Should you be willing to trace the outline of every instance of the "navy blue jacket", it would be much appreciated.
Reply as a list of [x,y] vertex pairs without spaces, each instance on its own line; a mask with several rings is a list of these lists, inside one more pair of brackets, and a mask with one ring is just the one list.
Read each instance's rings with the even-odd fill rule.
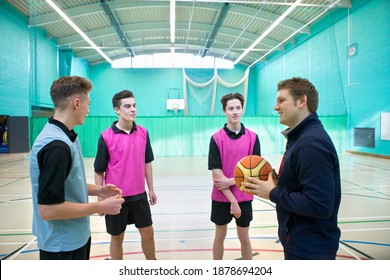
[[317,114],[313,113],[287,134],[288,144],[286,150],[284,163],[280,173],[278,185],[270,192],[270,200],[275,203],[279,225],[278,233],[285,252],[304,259],[335,259],[339,244],[340,234],[337,218],[341,196],[341,187],[339,162],[336,150],[331,139],[318,118]]

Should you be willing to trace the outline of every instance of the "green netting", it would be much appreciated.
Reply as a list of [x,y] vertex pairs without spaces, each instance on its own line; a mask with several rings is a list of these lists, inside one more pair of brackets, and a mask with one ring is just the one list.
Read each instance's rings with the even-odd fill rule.
[[[148,129],[153,149],[155,156],[204,156],[208,154],[209,144],[211,135],[226,123],[226,117],[219,117],[138,117],[136,122],[140,125]],[[261,144],[262,154],[267,154],[282,153],[285,145],[285,139],[280,133],[285,127],[279,124],[279,117],[243,117],[242,121],[246,127],[254,131],[259,135]],[[83,126],[76,126],[74,130],[78,133],[84,156],[87,157],[94,157],[96,153],[98,139],[101,132],[111,126],[116,117],[87,117]],[[347,116],[329,116],[320,118],[333,140],[337,150],[341,152],[345,150],[345,139],[347,120]],[[33,142],[47,121],[47,118],[37,117],[31,118],[31,138]]]

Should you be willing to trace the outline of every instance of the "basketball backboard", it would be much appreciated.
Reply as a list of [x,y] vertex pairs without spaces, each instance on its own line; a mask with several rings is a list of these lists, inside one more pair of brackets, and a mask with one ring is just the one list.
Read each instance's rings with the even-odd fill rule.
[[183,99],[169,99],[169,97],[166,101],[166,106],[167,110],[184,110],[185,108],[185,100]]

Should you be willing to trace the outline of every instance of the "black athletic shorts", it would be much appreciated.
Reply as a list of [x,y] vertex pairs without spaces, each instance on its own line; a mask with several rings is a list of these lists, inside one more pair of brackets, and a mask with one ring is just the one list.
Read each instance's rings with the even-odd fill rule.
[[122,205],[122,207],[119,214],[115,215],[105,215],[106,225],[106,229],[109,234],[114,236],[119,235],[126,230],[127,225],[134,224],[138,228],[148,227],[148,226],[152,225],[152,220],[150,207],[147,196],[146,192],[139,195],[128,197],[124,197],[125,201]]
[[89,260],[90,256],[91,240],[91,238],[89,238],[88,242],[82,247],[78,249],[71,251],[54,252],[50,252],[42,250],[39,250],[39,254],[40,260]]
[[[218,225],[225,225],[229,223],[234,217],[230,212],[231,202],[220,202],[212,200],[211,221]],[[241,227],[249,227],[250,223],[253,218],[252,201],[246,201],[244,202],[240,202],[238,203],[241,209],[241,214],[240,218],[236,219],[236,224]]]

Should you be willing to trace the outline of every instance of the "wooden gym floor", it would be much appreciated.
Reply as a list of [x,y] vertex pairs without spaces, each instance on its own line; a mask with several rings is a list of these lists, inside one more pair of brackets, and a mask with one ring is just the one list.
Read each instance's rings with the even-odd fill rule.
[[[214,226],[209,219],[211,202],[210,198],[211,182],[211,172],[207,170],[207,157],[169,157],[156,159],[153,163],[155,190],[158,197],[157,205],[152,207],[156,244],[157,258],[163,260],[212,260],[212,245],[214,233]],[[339,226],[342,232],[337,260],[369,259],[390,260],[390,160],[351,154],[340,154],[342,185],[342,200],[339,213]],[[31,260],[39,259],[35,238],[31,233],[32,205],[29,175],[29,154],[0,154],[0,259]],[[277,242],[277,224],[274,203],[257,198],[253,201],[254,219],[251,225],[250,234],[252,243],[254,260],[283,260],[282,246]],[[95,215],[91,217],[92,240],[91,259],[102,260],[109,257],[109,236],[105,231],[104,218]],[[138,232],[133,226],[129,226],[126,231],[124,249],[124,259],[143,260]],[[240,259],[240,249],[233,221],[229,226],[225,247],[224,260]],[[86,158],[85,163],[87,174],[87,181],[93,183],[93,158]],[[263,155],[275,167],[279,166],[281,155]]]

